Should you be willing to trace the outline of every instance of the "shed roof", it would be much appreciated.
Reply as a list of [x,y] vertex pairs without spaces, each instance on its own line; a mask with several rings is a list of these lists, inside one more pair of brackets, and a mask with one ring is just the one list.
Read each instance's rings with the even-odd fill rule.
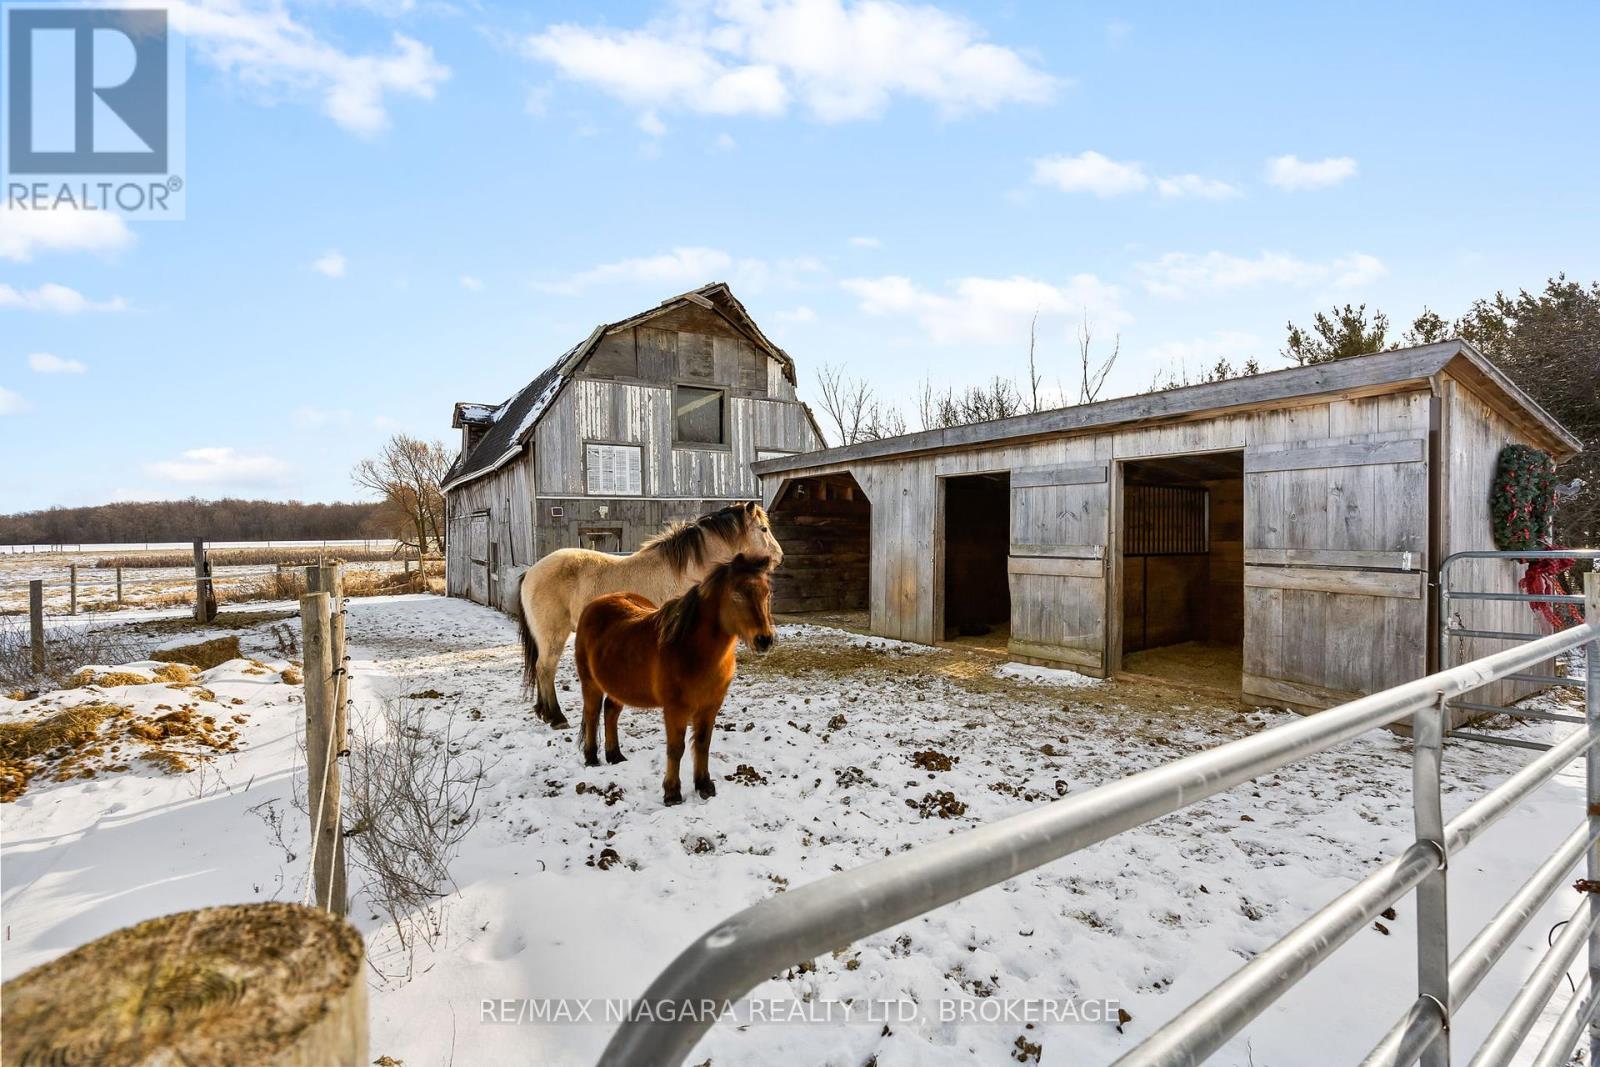
[[1431,377],[1446,371],[1470,385],[1561,460],[1581,450],[1581,443],[1469,343],[1453,340],[1225,380],[1021,415],[994,421],[929,430],[758,462],[752,468],[760,476],[848,462],[879,459],[924,452],[976,447],[1036,437],[1086,433],[1135,423],[1197,419],[1254,406],[1292,403],[1330,394],[1367,395],[1426,385]]
[[517,393],[483,417],[471,418],[473,408],[488,408],[488,405],[456,404],[452,425],[458,428],[463,421],[490,424],[472,449],[459,455],[442,482],[446,491],[496,470],[520,453],[537,423],[561,389],[603,336],[616,330],[629,328],[650,318],[689,304],[718,312],[780,364],[787,379],[793,384],[796,372],[792,358],[767,338],[725,282],[715,282],[664,300],[658,305],[619,321],[598,325],[584,341],[560,356]]

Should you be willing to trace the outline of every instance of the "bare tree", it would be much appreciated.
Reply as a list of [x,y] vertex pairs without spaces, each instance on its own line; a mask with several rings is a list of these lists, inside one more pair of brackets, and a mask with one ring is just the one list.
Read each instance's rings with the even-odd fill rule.
[[1120,335],[1115,336],[1111,352],[1103,361],[1096,364],[1092,356],[1092,325],[1086,312],[1079,326],[1078,335],[1081,372],[1079,398],[1079,403],[1092,403],[1096,401],[1103,386],[1120,353]]
[[431,548],[443,550],[445,506],[441,483],[452,461],[452,455],[440,441],[428,442],[397,433],[385,443],[378,456],[361,461],[352,472],[354,483],[378,494],[392,515],[399,531],[409,530],[413,535],[410,540],[423,552]]
[[1030,333],[1028,355],[1028,363],[1030,398],[1029,412],[1036,412],[1041,410],[1039,391],[1042,377],[1037,368],[1036,357],[1036,341],[1038,317],[1039,313],[1037,308],[1030,323]]
[[874,402],[873,391],[866,381],[848,378],[841,367],[825,362],[817,372],[821,407],[838,434],[840,445],[851,445],[862,439],[862,431]]

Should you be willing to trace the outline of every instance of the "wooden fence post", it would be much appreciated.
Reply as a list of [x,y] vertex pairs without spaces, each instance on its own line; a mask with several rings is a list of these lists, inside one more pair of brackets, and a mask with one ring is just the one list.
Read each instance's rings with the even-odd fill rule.
[[77,570],[77,564],[69,564],[69,615],[77,615],[77,596],[78,589]]
[[337,864],[342,860],[340,810],[341,785],[334,731],[335,718],[333,704],[337,688],[331,639],[330,598],[326,592],[312,592],[300,598],[306,726],[305,731],[308,809],[312,823],[312,874],[315,903],[340,915],[345,913],[345,898],[334,890],[344,879],[336,877]]
[[195,592],[194,615],[195,620],[201,622],[207,621],[206,610],[206,596],[207,588],[204,541],[197,538],[193,542],[195,577]]
[[123,580],[123,569],[120,565],[115,568],[116,598],[116,602],[120,607],[124,602],[122,578]]
[[[347,717],[348,685],[344,647],[344,617],[342,613],[342,576],[339,563],[306,566],[307,593],[326,597],[326,604],[320,617],[326,627],[325,640],[329,665],[327,691],[318,697],[327,703],[325,733],[319,734],[319,759],[331,752],[332,765],[328,770],[331,795],[325,806],[333,808],[331,860],[329,879],[329,897],[336,902],[337,913],[343,915],[347,893],[346,858],[338,801],[340,777],[339,757],[347,753]],[[306,693],[308,723],[307,728],[308,752],[311,745],[312,690],[308,687]],[[312,653],[308,645],[305,649],[308,679]],[[302,597],[302,618],[304,627],[306,598]]]
[[35,674],[42,674],[46,667],[46,656],[43,617],[44,612],[43,581],[36,579],[29,582],[29,601],[31,660],[32,669]]

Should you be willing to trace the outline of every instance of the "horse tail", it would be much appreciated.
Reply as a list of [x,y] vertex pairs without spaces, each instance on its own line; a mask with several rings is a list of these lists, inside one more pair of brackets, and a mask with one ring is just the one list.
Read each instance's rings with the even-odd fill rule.
[[518,587],[517,608],[517,615],[523,659],[523,687],[530,692],[535,688],[537,680],[536,669],[539,656],[538,644],[527,616],[527,602],[522,593],[522,586],[526,584],[531,574],[531,570],[524,573]]

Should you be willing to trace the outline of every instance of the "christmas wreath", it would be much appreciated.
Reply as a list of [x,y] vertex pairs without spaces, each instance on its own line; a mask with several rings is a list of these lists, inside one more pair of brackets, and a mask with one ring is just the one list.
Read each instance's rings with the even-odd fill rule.
[[[1555,463],[1548,453],[1525,445],[1508,445],[1500,452],[1490,502],[1495,547],[1506,551],[1552,549],[1551,529],[1555,506]],[[1519,584],[1525,593],[1544,595],[1569,593],[1563,576],[1576,562],[1571,559],[1527,559],[1527,571]],[[1556,629],[1581,623],[1582,615],[1573,605],[1534,602],[1529,605]]]

